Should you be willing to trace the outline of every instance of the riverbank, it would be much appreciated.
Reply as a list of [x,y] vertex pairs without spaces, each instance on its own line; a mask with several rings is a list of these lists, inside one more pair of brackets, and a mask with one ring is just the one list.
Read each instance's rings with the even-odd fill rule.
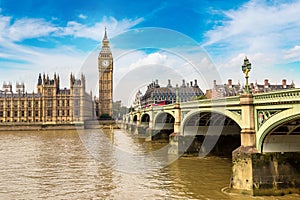
[[79,130],[86,129],[112,129],[110,128],[116,129],[120,129],[117,125],[114,120],[107,120],[103,121],[93,120],[89,120],[91,121],[86,121],[83,123],[78,123],[70,124],[72,123],[66,124],[53,124],[49,123],[45,124],[41,123],[12,123],[0,124],[0,131],[25,131],[32,130],[30,131],[43,130],[76,130],[81,129]]
[[34,131],[39,130],[69,130],[84,129],[84,124],[28,124],[18,124],[12,123],[10,124],[1,124],[0,127],[0,131],[26,131],[30,130]]

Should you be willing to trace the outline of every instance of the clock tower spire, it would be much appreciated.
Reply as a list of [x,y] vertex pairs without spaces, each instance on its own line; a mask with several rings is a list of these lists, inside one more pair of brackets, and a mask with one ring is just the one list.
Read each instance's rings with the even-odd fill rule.
[[110,48],[109,40],[108,40],[106,28],[105,29],[104,36],[102,42],[102,47],[98,57],[98,68],[99,90],[99,94],[98,117],[101,118],[105,118],[109,116],[112,117],[113,113],[112,111],[113,95],[113,57]]

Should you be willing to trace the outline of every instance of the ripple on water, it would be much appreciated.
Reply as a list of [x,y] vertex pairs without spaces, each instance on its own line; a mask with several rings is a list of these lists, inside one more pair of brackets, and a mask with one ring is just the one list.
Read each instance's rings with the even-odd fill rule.
[[[164,147],[167,143],[156,143],[146,142],[142,139],[133,137],[129,134],[117,130],[113,133],[102,133],[98,131],[87,131],[83,130],[78,132],[72,131],[8,132],[1,132],[0,143],[0,160],[0,199],[262,199],[262,197],[253,197],[233,194],[222,192],[222,188],[228,187],[231,174],[231,160],[214,157],[203,158],[193,157],[183,157],[171,163],[167,163],[174,158],[166,156]],[[288,195],[283,197],[263,197],[268,200],[300,199],[298,195]]]

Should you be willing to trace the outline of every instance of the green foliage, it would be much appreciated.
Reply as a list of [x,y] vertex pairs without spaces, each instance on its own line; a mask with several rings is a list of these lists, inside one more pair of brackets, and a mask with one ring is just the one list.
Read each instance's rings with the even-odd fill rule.
[[130,112],[132,112],[136,110],[132,107],[131,107],[127,110]]
[[117,102],[113,102],[113,118],[116,119],[122,119],[123,115],[125,115],[127,112],[128,108],[124,106],[123,107],[121,101],[115,101]]

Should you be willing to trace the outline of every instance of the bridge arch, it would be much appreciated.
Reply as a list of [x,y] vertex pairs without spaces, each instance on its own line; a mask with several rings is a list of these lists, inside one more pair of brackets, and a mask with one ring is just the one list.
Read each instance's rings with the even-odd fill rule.
[[169,135],[174,132],[174,128],[175,118],[173,115],[168,112],[160,112],[156,114],[153,123],[153,129],[155,133],[153,136],[154,139],[164,139],[169,140]]
[[[278,131],[279,128],[286,125],[286,124],[295,122],[296,123],[300,123],[300,105],[295,105],[294,107],[283,111],[279,113],[274,115],[265,122],[262,125],[256,134],[256,140],[257,148],[259,152],[264,152],[264,146],[268,143],[272,145],[272,141],[270,141],[271,137],[273,137],[272,140],[275,141],[276,139],[276,130]],[[293,128],[290,133],[286,128],[286,136],[285,138],[283,134],[280,140],[283,140],[288,137],[289,134],[298,128],[296,124],[295,126],[297,127],[293,130]],[[299,142],[298,146],[300,146],[300,141],[299,139],[295,140]],[[281,152],[285,152],[287,150],[283,148]]]
[[243,123],[241,117],[239,115],[227,110],[221,109],[217,109],[214,108],[210,109],[204,109],[192,111],[186,114],[182,120],[181,123],[181,129],[180,131],[183,135],[184,133],[184,127],[191,118],[196,115],[202,113],[214,113],[222,115],[226,117],[227,117],[232,120],[241,128]]
[[201,110],[193,111],[187,114],[184,118],[181,124],[181,132],[184,137],[189,138],[193,138],[193,141],[187,149],[188,152],[196,151],[204,155],[209,154],[222,156],[231,157],[233,151],[241,145],[241,127],[236,122],[236,121],[225,115],[225,111],[221,113],[221,110],[215,111],[215,109],[208,109],[206,110]]
[[[174,113],[170,112],[161,111],[159,112],[155,115],[153,120],[155,125],[157,123],[162,123],[163,118],[166,118],[166,121],[163,123],[173,123],[175,122],[175,118]],[[171,122],[170,120],[172,119],[173,121]]]
[[143,113],[141,116],[141,121],[142,123],[147,122],[148,124],[151,120],[150,115],[147,113]]

